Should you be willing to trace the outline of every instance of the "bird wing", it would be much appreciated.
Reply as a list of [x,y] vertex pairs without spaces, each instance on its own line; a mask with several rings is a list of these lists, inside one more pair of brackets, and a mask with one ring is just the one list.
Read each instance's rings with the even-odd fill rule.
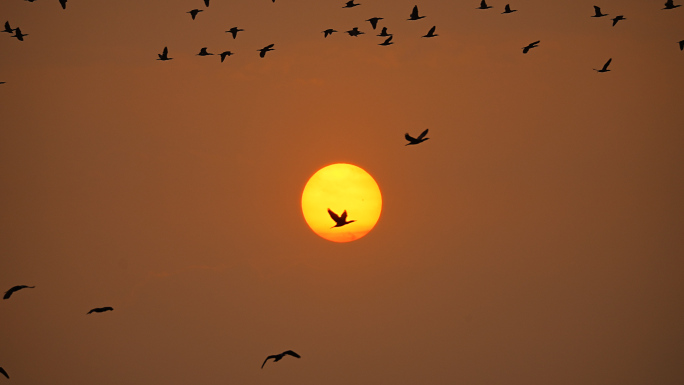
[[104,311],[112,311],[114,310],[113,307],[105,307],[100,310]]
[[340,221],[340,217],[330,209],[328,207],[328,212],[330,216],[335,222],[339,222]]
[[10,378],[6,371],[5,372],[4,368],[0,367],[0,373],[6,377],[8,379]]
[[485,0],[482,0],[480,6],[482,8],[487,8],[487,4]]
[[347,214],[348,216],[346,209],[341,216],[340,218],[342,221],[346,221],[347,217]]
[[424,130],[420,135],[419,135],[417,139],[420,140],[424,138],[427,134],[429,129]]
[[684,40],[683,40],[679,42],[679,44],[680,50],[684,50]]
[[208,7],[209,5],[209,1],[211,0],[204,0],[205,6]]
[[531,42],[530,47],[536,47],[540,42],[541,41],[536,41],[532,43]]
[[282,353],[282,354],[286,355],[290,355],[297,358],[301,358],[302,357],[295,352],[291,350],[289,350]]
[[415,5],[412,12],[410,16],[412,18],[417,18],[418,16],[418,10],[417,5]]
[[510,6],[508,3],[505,7],[505,11],[508,12],[512,11],[510,10]]
[[66,6],[67,0],[59,0],[60,3],[63,9],[66,9]]
[[6,31],[7,31],[11,32],[12,30],[12,29],[8,21],[6,21],[5,26]]
[[411,142],[415,141],[416,139],[411,136],[407,133],[405,135],[405,139]]
[[168,54],[168,47],[165,47],[162,54],[165,58]]
[[263,48],[266,50],[270,50],[274,45],[275,44],[271,44],[269,45]]
[[610,58],[604,65],[602,69],[605,70],[606,70],[608,66],[609,66],[612,60],[612,58]]
[[673,2],[673,0],[667,0],[665,4],[666,7],[670,7],[674,5]]
[[429,30],[428,35],[433,35],[436,29],[436,26],[434,26]]
[[384,42],[383,44],[389,44],[393,37],[394,36],[389,36]]
[[262,368],[263,368],[265,364],[269,359],[277,357],[275,355],[271,355],[267,357],[264,361],[261,367]]

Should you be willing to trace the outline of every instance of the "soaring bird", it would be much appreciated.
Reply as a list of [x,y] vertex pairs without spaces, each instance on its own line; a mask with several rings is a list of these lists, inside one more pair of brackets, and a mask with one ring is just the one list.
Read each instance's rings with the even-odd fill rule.
[[596,71],[600,73],[603,72],[607,72],[611,71],[607,69],[610,64],[612,60],[612,58],[610,58],[599,71],[599,69],[593,69]]
[[321,32],[324,33],[324,38],[328,37],[330,35],[335,32],[339,32],[331,28],[330,28],[323,31]]
[[540,42],[541,41],[537,41],[532,43],[531,43],[524,47],[523,48],[523,54],[526,54],[530,49],[538,47],[538,45]]
[[63,9],[66,9],[66,6],[67,0],[59,0],[60,3]]
[[330,228],[339,227],[341,227],[348,224],[357,221],[355,220],[347,221],[347,213],[346,209],[342,214],[343,215],[339,216],[330,209],[328,207],[328,212],[330,216],[336,223],[336,225]]
[[274,45],[275,44],[271,44],[261,49],[257,50],[258,51],[260,52],[259,56],[262,58],[264,58],[266,53],[269,51],[275,50],[272,48]]
[[508,3],[505,7],[504,13],[503,11],[502,14],[505,14],[515,12],[518,10],[511,10],[510,6]]
[[355,27],[351,30],[345,31],[351,36],[352,36],[356,37],[361,34],[364,34],[364,32],[359,31],[357,27]]
[[241,31],[244,31],[244,29],[240,29],[237,27],[232,27],[228,31],[224,31],[227,33],[231,33],[233,37],[233,39],[236,39],[237,33]]
[[682,40],[678,42],[680,49],[680,50],[684,50],[684,40]]
[[405,135],[405,139],[409,141],[409,143],[405,146],[411,145],[415,145],[429,139],[429,138],[424,137],[427,135],[429,129],[426,129],[416,138],[411,137],[407,132]]
[[165,47],[162,53],[163,54],[158,54],[158,58],[159,57],[157,60],[165,61],[167,60],[171,60],[174,58],[169,58],[168,55],[168,47]]
[[375,30],[377,26],[378,21],[384,19],[381,17],[374,17],[366,20],[366,21],[370,22],[372,26],[373,29]]
[[612,26],[615,26],[618,22],[618,21],[622,20],[626,20],[626,19],[623,15],[619,15],[612,19],[612,22],[613,20]]
[[4,30],[1,32],[11,33],[15,30],[11,28],[9,23],[7,20],[6,23],[4,25]]
[[418,20],[423,18],[426,16],[419,16],[418,9],[417,5],[415,5],[410,16],[408,20]]
[[3,297],[3,299],[9,299],[12,294],[17,291],[26,288],[35,288],[35,286],[18,285],[11,288],[7,291],[5,293]]
[[202,56],[215,55],[212,53],[208,53],[207,50],[208,47],[203,47],[197,55],[198,56]]
[[600,7],[597,6],[593,6],[595,11],[595,15],[591,16],[592,17],[601,17],[609,15],[607,14],[603,14],[601,11]]
[[210,0],[204,0],[205,6],[208,7],[209,5]]
[[4,368],[0,367],[0,374],[4,375],[8,380],[10,378],[6,371],[5,372]]
[[263,363],[261,368],[263,368],[266,362],[270,359],[274,359],[274,362],[277,362],[282,359],[285,355],[289,355],[297,358],[301,358],[302,357],[295,352],[291,350],[289,350],[282,353],[268,356]]
[[436,26],[433,26],[428,32],[426,35],[422,36],[423,37],[429,38],[438,36],[440,35],[435,34]]
[[17,38],[19,41],[23,41],[24,40],[23,38],[24,36],[28,36],[28,34],[22,34],[22,33],[19,27],[18,27],[14,29],[15,35],[11,37],[13,37]]
[[350,0],[349,2],[348,0],[343,8],[351,8],[360,5],[360,3],[354,3],[354,0]]
[[225,51],[221,53],[220,54],[221,62],[223,62],[227,56],[230,56],[234,54],[230,51]]
[[476,9],[486,9],[493,8],[492,6],[488,6],[486,2],[486,0],[482,0],[479,7]]
[[665,4],[665,8],[662,9],[665,10],[672,9],[682,6],[680,5],[674,5],[673,0],[667,0]]
[[387,37],[392,35],[387,32],[387,27],[383,27],[381,33],[376,36],[383,37]]
[[108,311],[113,311],[113,308],[111,307],[103,307],[99,308],[94,308],[90,310],[87,314],[90,314],[94,312],[96,313],[100,313]]
[[195,18],[199,12],[201,12],[204,10],[194,9],[185,13],[190,13],[193,20],[195,20]]
[[393,36],[390,35],[384,42],[377,44],[383,46],[387,46],[393,44],[391,41],[393,37]]

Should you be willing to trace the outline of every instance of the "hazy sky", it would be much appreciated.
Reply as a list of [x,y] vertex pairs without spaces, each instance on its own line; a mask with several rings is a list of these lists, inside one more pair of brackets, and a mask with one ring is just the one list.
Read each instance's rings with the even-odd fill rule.
[[[358,0],[363,5],[343,10],[343,0],[215,0],[206,8],[201,0],[69,0],[64,11],[56,0],[1,0],[0,19],[28,34],[23,42],[0,32],[0,108],[0,292],[19,284],[36,285],[0,302],[0,363],[15,384],[216,384],[377,385],[684,384],[684,123],[684,54],[676,43],[684,38],[684,7],[662,11],[664,0],[510,1],[515,14],[501,15],[505,2],[490,0],[493,9],[478,11],[479,0]],[[361,240],[341,245],[320,238],[306,226],[299,203],[307,179],[321,167],[338,162],[354,163],[374,176],[383,192],[383,213],[375,229]],[[289,349],[302,355],[259,368],[266,356]],[[406,147],[403,133],[418,134],[429,127],[431,141]],[[391,47],[377,46],[382,25],[395,35]],[[217,56],[195,56],[205,45],[210,52],[234,51],[222,64]],[[112,305],[114,312],[86,315],[88,309]],[[426,19],[406,21],[415,4]],[[275,50],[260,59],[257,50],[273,42]],[[225,31],[235,26],[245,29],[234,41]],[[592,5],[599,5],[608,16],[594,19]],[[343,32],[355,27],[366,33],[354,39]],[[522,47],[538,39],[540,45],[523,56]],[[172,61],[155,60],[166,45]],[[383,17],[376,32],[365,19]],[[420,38],[435,24],[438,38]],[[595,73],[611,57],[610,73]],[[205,9],[193,21],[187,12],[194,8]],[[340,31],[324,39],[321,31],[329,27]],[[614,28],[610,18],[625,15]]]

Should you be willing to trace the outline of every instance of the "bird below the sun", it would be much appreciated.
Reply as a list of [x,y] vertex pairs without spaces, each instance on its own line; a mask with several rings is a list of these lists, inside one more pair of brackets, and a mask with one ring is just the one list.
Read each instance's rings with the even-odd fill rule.
[[429,139],[430,138],[425,137],[427,134],[429,129],[425,129],[417,138],[415,138],[406,133],[404,138],[410,142],[406,144],[406,146],[411,145],[415,145],[423,142]]
[[332,228],[345,226],[346,225],[354,222],[357,220],[353,220],[347,221],[347,212],[345,209],[341,216],[339,216],[335,213],[329,208],[328,207],[328,212],[330,216],[336,223]]
[[108,311],[113,311],[113,308],[111,307],[102,307],[98,308],[94,308],[90,310],[87,314],[96,313],[100,313]]
[[301,356],[295,352],[291,350],[289,350],[282,353],[274,355],[270,355],[266,358],[261,367],[263,369],[264,366],[266,362],[270,359],[274,359],[274,362],[277,362],[282,359],[285,355],[289,355],[297,358],[301,358]]

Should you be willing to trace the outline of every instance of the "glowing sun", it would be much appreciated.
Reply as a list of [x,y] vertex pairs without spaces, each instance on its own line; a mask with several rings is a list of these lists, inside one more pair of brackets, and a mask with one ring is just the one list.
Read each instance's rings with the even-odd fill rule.
[[[361,168],[350,164],[339,163],[327,166],[319,170],[310,178],[305,187],[302,196],[302,209],[305,220],[311,229],[318,235],[325,239],[336,242],[350,242],[365,236],[376,224],[380,216],[382,205],[382,199],[379,187],[371,175]],[[335,228],[336,222],[328,212],[328,208],[338,216],[343,216],[343,211],[347,212],[347,221],[355,221]]]

